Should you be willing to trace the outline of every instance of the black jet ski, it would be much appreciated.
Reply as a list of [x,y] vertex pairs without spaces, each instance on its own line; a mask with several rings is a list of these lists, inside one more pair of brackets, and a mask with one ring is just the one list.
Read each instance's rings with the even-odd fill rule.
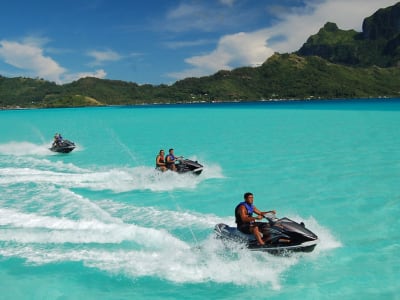
[[199,161],[195,161],[188,159],[186,159],[182,157],[177,157],[176,160],[175,165],[178,173],[188,173],[188,172],[192,173],[196,175],[200,175],[203,170],[203,165],[197,162]]
[[224,242],[236,242],[243,243],[249,250],[267,252],[273,254],[281,255],[293,252],[312,252],[319,241],[318,236],[305,227],[304,222],[298,223],[286,217],[278,219],[272,213],[264,216],[269,221],[263,223],[260,229],[261,232],[264,232],[263,236],[269,239],[265,241],[265,245],[258,245],[254,235],[242,233],[235,227],[231,227],[225,224],[217,224],[214,229],[217,238],[220,239]]
[[64,153],[68,153],[75,149],[75,143],[65,139],[60,142],[56,143],[53,143],[51,148],[48,148],[52,151],[55,152]]

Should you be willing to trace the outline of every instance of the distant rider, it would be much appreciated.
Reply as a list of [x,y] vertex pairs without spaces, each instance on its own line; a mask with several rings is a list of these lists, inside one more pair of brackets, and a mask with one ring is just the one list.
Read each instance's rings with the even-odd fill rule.
[[60,146],[62,144],[63,140],[62,136],[60,135],[62,134],[56,133],[54,137],[53,146]]

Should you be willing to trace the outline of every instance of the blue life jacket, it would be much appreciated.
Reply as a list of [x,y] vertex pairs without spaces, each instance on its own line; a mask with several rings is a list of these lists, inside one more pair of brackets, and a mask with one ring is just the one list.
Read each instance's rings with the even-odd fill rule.
[[238,204],[235,209],[235,220],[238,225],[240,225],[246,223],[242,221],[239,211],[239,207],[243,205],[245,206],[247,211],[247,214],[250,218],[252,215],[254,210],[254,206],[249,204],[245,202],[242,202]]
[[[165,162],[167,166],[168,167],[170,167],[173,163],[174,165],[175,156],[171,154],[168,154],[165,158]],[[172,162],[170,162],[169,163],[168,158],[169,157],[171,161],[172,159]]]

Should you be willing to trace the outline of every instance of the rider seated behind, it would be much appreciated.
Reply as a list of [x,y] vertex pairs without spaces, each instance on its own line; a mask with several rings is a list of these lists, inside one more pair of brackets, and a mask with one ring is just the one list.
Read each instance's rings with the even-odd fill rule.
[[159,153],[156,158],[156,169],[158,169],[164,172],[165,171],[167,170],[165,162],[164,154],[164,150],[160,150]]
[[[244,194],[244,199],[245,201],[238,204],[235,209],[235,217],[237,225],[238,230],[244,233],[249,234],[253,234],[256,238],[259,245],[264,245],[266,240],[269,238],[267,230],[262,230],[262,228],[268,225],[262,222],[256,222],[256,220],[261,220],[264,214],[269,213],[276,213],[275,210],[263,212],[259,210],[253,205],[254,197],[252,193],[248,192]],[[253,213],[257,214],[257,217],[252,217]],[[264,235],[262,237],[261,230]]]

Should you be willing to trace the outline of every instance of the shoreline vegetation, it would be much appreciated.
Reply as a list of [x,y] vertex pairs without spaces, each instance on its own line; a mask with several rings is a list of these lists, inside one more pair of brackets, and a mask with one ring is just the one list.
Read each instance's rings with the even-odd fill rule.
[[196,78],[188,78],[178,81],[171,85],[153,85],[149,84],[139,85],[133,82],[85,77],[71,83],[61,85],[38,78],[33,79],[24,77],[8,78],[0,75],[0,109],[62,108],[73,107],[108,106],[130,106],[180,104],[261,101],[280,101],[344,99],[400,98],[400,29],[397,24],[400,17],[400,2],[390,7],[383,8],[364,20],[361,32],[339,29],[336,24],[328,22],[314,35],[310,36],[300,49],[293,53],[275,53],[261,65],[256,67],[243,67],[231,70],[222,70],[212,75]]
[[189,102],[176,102],[156,103],[158,102],[150,103],[124,104],[106,105],[86,106],[69,106],[47,107],[22,107],[18,106],[0,107],[0,111],[3,110],[30,110],[43,109],[66,108],[86,108],[95,107],[99,108],[101,107],[108,108],[116,107],[114,108],[133,107],[154,107],[188,105],[214,105],[223,104],[258,103],[294,103],[325,102],[327,103],[341,101],[369,101],[367,100],[376,101],[393,101],[400,100],[400,96],[393,97],[383,96],[376,97],[367,97],[359,98],[361,97],[349,98],[315,98],[299,99],[273,99],[247,100],[243,101],[239,100],[229,101],[212,101],[208,102],[204,101],[199,102],[195,101]]

